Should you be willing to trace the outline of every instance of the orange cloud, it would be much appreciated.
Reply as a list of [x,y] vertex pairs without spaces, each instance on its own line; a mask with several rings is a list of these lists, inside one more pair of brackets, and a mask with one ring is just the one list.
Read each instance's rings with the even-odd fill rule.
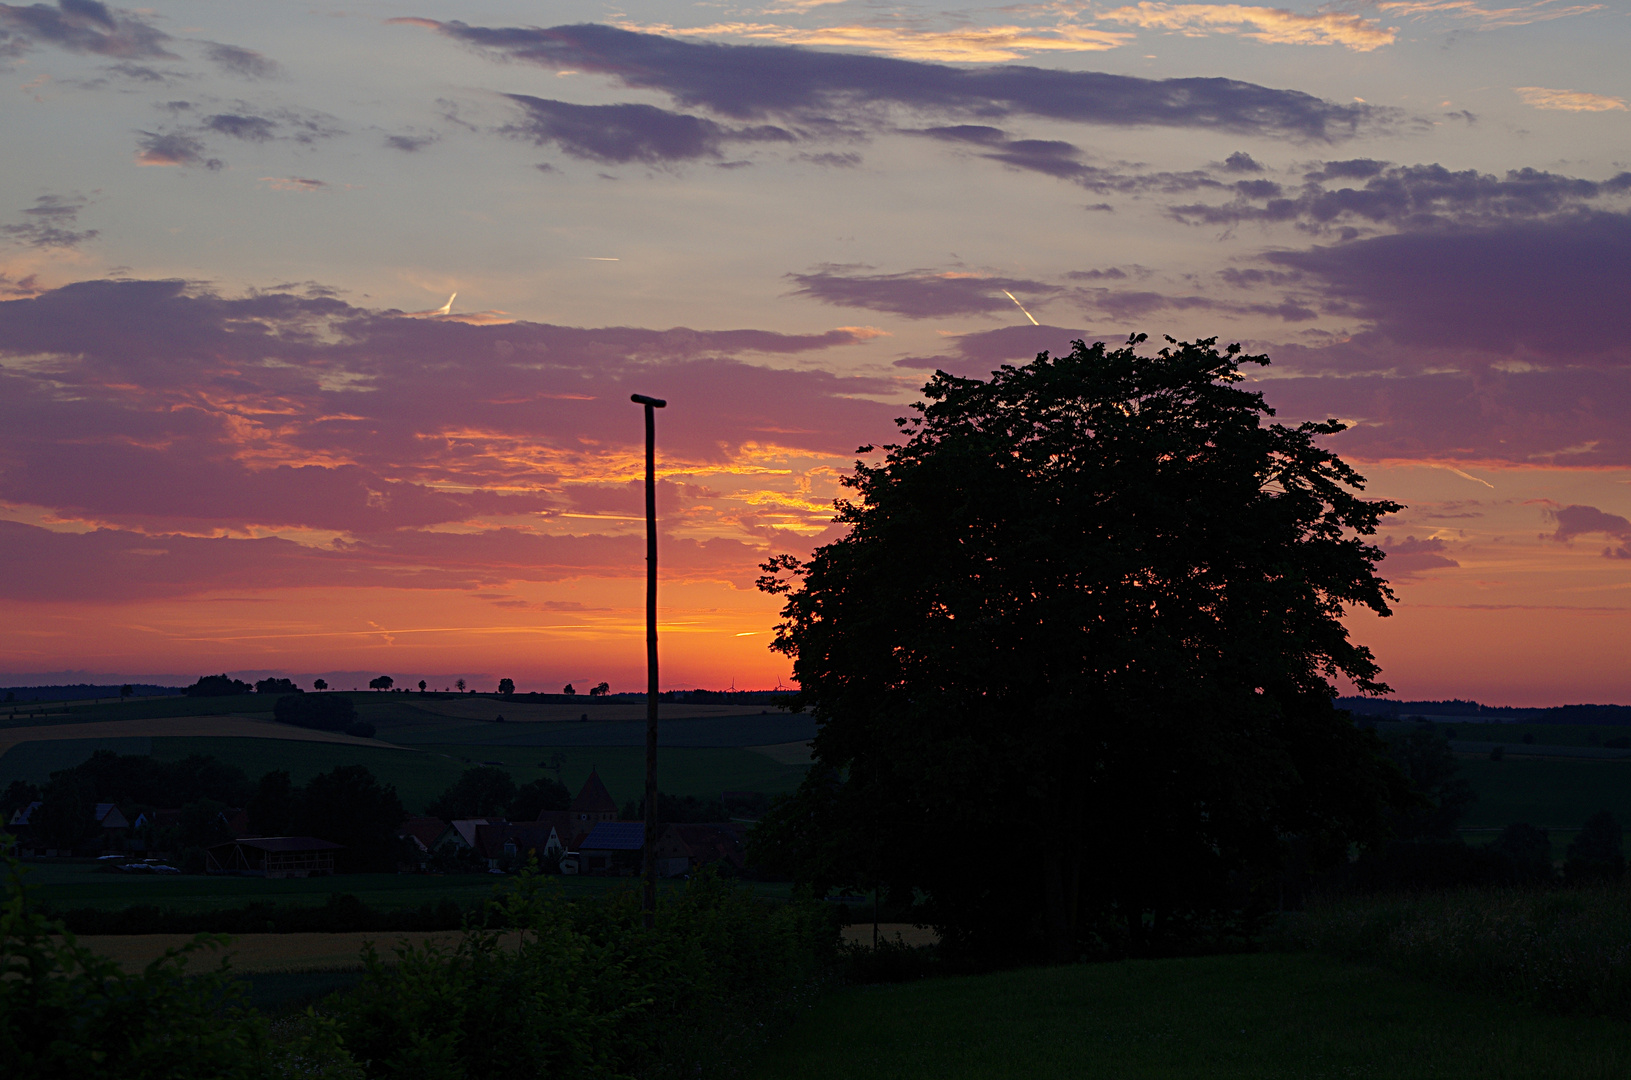
[[1513,88],[1526,105],[1543,110],[1582,112],[1627,111],[1627,102],[1621,98],[1575,90],[1555,89],[1530,86]]
[[1105,51],[1125,45],[1135,35],[1066,25],[1049,28],[1012,26],[968,27],[946,30],[920,30],[901,27],[880,27],[855,24],[815,28],[794,27],[761,23],[731,22],[691,28],[656,25],[615,24],[625,29],[674,37],[740,37],[798,45],[861,48],[891,56],[928,62],[985,63],[1012,61],[1039,53]]
[[1398,31],[1361,16],[1330,12],[1306,15],[1281,9],[1235,5],[1174,4],[1146,2],[1105,12],[1099,18],[1149,29],[1169,30],[1196,37],[1211,34],[1229,34],[1274,44],[1337,45],[1364,53],[1395,42]]

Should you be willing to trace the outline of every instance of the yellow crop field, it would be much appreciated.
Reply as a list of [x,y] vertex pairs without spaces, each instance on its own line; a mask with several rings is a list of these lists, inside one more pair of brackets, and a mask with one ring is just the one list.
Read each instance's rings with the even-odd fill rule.
[[152,718],[0,729],[0,755],[23,742],[139,736],[228,736],[264,738],[398,748],[374,739],[362,739],[335,732],[318,731],[239,715],[229,715]]
[[[383,959],[395,960],[391,950],[402,940],[418,945],[434,941],[450,952],[461,938],[458,930],[426,933],[306,933],[237,935],[225,952],[231,959],[233,970],[246,973],[330,971],[360,969],[363,943],[373,941]],[[178,948],[193,940],[193,935],[179,934],[116,936],[84,936],[77,939],[83,945],[120,963],[126,971],[135,971],[163,955],[167,949]],[[213,969],[222,952],[208,948],[195,954],[188,966],[196,970]]]

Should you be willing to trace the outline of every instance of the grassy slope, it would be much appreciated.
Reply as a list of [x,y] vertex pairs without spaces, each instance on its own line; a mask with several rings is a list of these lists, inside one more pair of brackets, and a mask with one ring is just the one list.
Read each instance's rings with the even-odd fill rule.
[[1593,1078],[1631,1075],[1631,1048],[1625,1024],[1606,1020],[1543,1016],[1517,1006],[1445,991],[1373,969],[1303,952],[1087,965],[841,991],[822,1000],[768,1054],[754,1074],[761,1080],[942,1080],[1058,1077],[1151,1078],[1299,1078],[1367,1076],[1395,1078]]

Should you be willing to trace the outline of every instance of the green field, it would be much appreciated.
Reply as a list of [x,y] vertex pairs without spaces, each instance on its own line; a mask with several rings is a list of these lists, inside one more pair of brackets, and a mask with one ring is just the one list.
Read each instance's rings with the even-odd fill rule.
[[752,1074],[760,1080],[1033,1080],[1052,1077],[1179,1080],[1366,1077],[1567,1080],[1631,1076],[1631,1029],[1619,1021],[1541,1015],[1518,1006],[1444,990],[1385,972],[1308,953],[1269,954],[1080,965],[838,991],[818,1001],[768,1053]]
[[1499,761],[1465,757],[1460,760],[1462,771],[1479,797],[1462,824],[1467,827],[1500,827],[1519,821],[1554,829],[1576,829],[1595,811],[1608,808],[1623,825],[1631,826],[1631,763],[1613,761],[1514,759]]
[[[52,861],[27,863],[26,877],[33,899],[58,911],[79,908],[115,910],[138,905],[149,905],[187,913],[238,907],[258,902],[320,906],[334,893],[353,894],[370,907],[382,911],[413,909],[449,898],[466,907],[477,904],[508,879],[493,875],[350,874],[304,879],[267,879],[243,877],[190,875],[135,877],[112,873],[94,864]],[[554,877],[548,880],[568,897],[594,896],[635,886],[634,880],[609,877]],[[792,887],[783,883],[752,883],[755,894],[785,900]],[[665,888],[679,887],[675,881],[663,883]]]

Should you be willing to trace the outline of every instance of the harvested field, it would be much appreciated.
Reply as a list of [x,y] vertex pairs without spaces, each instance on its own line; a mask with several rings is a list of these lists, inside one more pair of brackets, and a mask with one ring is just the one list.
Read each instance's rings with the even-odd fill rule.
[[[934,930],[905,923],[879,923],[878,928],[878,938],[880,942],[898,943],[914,947],[937,944],[940,938]],[[850,944],[871,946],[873,941],[873,924],[869,922],[857,922],[841,929],[843,940]]]
[[19,743],[68,739],[79,740],[105,738],[171,736],[209,737],[230,736],[335,743],[377,747],[391,746],[374,739],[363,739],[341,734],[279,724],[271,720],[241,715],[207,715],[138,719],[0,729],[0,757]]
[[[243,973],[333,971],[361,969],[360,955],[364,942],[373,941],[384,959],[395,960],[391,950],[403,939],[417,946],[431,941],[451,951],[461,937],[458,931],[423,933],[331,933],[252,934],[236,936],[225,952],[231,959],[233,969]],[[101,955],[117,960],[127,971],[135,971],[163,955],[167,949],[180,947],[193,940],[193,935],[177,934],[78,937],[78,941]],[[189,964],[197,968],[212,968],[221,954],[215,950],[203,950]]]

